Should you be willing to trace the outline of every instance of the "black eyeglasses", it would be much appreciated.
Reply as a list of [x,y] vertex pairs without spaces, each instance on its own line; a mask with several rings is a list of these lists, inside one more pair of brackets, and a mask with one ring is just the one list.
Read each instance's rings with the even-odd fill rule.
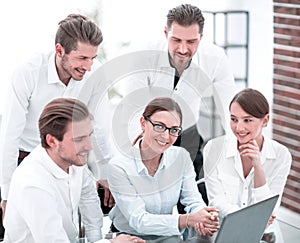
[[153,123],[149,117],[145,117],[144,116],[145,120],[149,121],[152,125],[153,126],[153,130],[159,133],[162,133],[166,131],[167,130],[168,130],[170,135],[176,137],[180,136],[182,133],[182,128],[180,127],[173,127],[169,128],[162,124],[154,123]]

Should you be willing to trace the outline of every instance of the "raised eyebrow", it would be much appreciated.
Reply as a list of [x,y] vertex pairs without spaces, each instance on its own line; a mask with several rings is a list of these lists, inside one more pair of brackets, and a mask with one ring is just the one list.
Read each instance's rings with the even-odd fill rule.
[[91,136],[94,132],[94,130],[92,130],[88,135],[84,136],[75,137],[72,139],[79,139]]

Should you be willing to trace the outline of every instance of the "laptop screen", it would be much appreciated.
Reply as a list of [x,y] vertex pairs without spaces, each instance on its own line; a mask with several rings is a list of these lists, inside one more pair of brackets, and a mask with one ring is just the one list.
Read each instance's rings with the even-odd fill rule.
[[269,198],[229,214],[223,218],[220,229],[217,234],[216,238],[214,242],[217,243],[238,243],[245,242],[254,243],[259,242],[264,232],[269,219],[277,202],[279,195],[277,195]]

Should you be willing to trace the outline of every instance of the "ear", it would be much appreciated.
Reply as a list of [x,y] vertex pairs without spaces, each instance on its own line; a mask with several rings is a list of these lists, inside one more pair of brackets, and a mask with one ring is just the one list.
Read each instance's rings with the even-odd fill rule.
[[269,114],[265,115],[265,117],[263,119],[263,127],[266,127],[268,123],[270,118]]
[[165,25],[164,34],[165,32],[165,37],[168,38],[168,29]]
[[46,137],[46,141],[50,148],[53,148],[57,146],[58,145],[58,141],[55,137],[50,134],[47,134]]
[[57,56],[62,57],[65,53],[65,51],[63,47],[60,43],[57,43],[55,46],[55,51]]
[[146,121],[144,117],[142,116],[140,119],[141,128],[144,132],[145,130],[145,125]]

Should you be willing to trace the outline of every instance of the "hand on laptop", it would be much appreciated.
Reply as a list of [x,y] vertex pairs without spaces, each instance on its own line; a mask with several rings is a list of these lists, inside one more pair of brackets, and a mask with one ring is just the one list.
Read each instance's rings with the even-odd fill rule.
[[270,217],[268,222],[266,228],[270,226],[274,221],[276,217],[275,214],[272,214]]
[[212,236],[219,228],[219,221],[218,214],[219,210],[213,207],[205,207],[197,212],[190,215],[190,221],[189,225],[194,227],[195,231],[200,235],[207,235]]

